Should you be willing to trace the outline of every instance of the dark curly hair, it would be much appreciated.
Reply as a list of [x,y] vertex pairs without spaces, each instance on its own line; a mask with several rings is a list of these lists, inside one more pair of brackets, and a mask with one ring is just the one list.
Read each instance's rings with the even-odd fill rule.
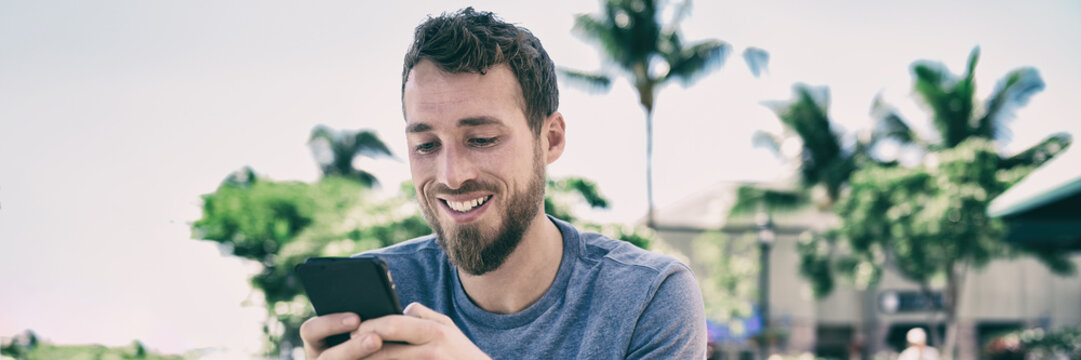
[[558,90],[554,65],[538,39],[529,30],[503,21],[490,12],[477,12],[471,6],[451,14],[444,13],[438,17],[430,17],[416,28],[414,40],[405,56],[402,77],[402,87],[403,101],[406,81],[414,65],[427,58],[448,73],[474,73],[485,74],[487,70],[496,65],[507,64],[519,82],[524,102],[522,109],[535,136],[539,135],[544,120],[558,109]]

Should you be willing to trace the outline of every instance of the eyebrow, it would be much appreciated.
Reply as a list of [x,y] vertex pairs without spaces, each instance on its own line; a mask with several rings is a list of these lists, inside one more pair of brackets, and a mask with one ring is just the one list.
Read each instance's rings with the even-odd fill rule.
[[[460,119],[457,126],[460,127],[472,127],[488,125],[502,125],[502,122],[496,118],[488,116],[479,116],[477,117],[471,117]],[[417,133],[431,131],[432,127],[426,123],[415,123],[407,126],[406,131],[408,133]]]

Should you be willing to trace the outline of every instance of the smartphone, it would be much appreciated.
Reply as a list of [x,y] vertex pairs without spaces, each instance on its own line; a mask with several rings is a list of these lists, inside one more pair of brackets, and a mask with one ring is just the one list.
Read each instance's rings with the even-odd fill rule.
[[[376,257],[361,256],[338,258],[310,258],[295,267],[304,289],[317,314],[322,315],[344,312],[352,312],[358,315],[363,321],[393,314],[402,314],[402,308],[396,293],[389,270],[384,262]],[[327,347],[335,346],[349,339],[348,332],[328,337],[325,341]]]

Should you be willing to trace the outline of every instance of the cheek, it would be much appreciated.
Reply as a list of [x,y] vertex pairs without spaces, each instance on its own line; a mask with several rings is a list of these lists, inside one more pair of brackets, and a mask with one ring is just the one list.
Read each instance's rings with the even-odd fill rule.
[[410,172],[415,184],[419,185],[423,180],[430,173],[433,168],[431,162],[422,158],[411,156],[409,159]]
[[410,158],[409,163],[412,183],[419,199],[424,197],[424,189],[427,185],[434,178],[433,167],[428,163],[424,161]]

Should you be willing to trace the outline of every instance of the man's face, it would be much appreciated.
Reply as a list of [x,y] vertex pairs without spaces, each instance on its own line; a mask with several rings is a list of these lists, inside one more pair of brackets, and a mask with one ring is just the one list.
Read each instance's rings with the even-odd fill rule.
[[515,248],[542,207],[545,158],[542,148],[542,140],[534,136],[527,123],[522,106],[523,102],[520,88],[514,75],[506,65],[494,66],[483,75],[470,73],[449,74],[441,70],[430,61],[424,60],[413,68],[406,83],[403,98],[411,173],[423,214],[437,234],[437,240],[453,263],[470,274],[479,275],[497,269]]

